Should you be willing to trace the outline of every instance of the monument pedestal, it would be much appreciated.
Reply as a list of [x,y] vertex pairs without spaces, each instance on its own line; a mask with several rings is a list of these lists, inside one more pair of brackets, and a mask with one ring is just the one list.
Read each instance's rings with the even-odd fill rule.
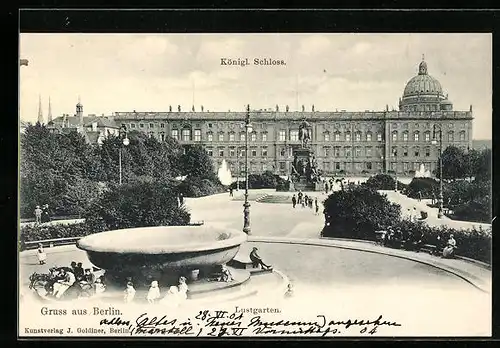
[[322,191],[323,189],[321,183],[317,182],[315,178],[311,178],[311,171],[316,168],[313,166],[311,166],[311,159],[314,159],[314,154],[312,150],[308,148],[295,148],[294,151],[294,162],[293,164],[296,172],[292,172],[293,183],[290,187],[290,191]]

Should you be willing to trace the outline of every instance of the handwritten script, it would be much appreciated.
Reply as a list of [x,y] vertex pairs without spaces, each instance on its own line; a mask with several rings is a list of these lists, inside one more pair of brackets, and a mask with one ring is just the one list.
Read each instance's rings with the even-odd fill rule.
[[264,319],[259,315],[250,315],[240,312],[217,311],[203,310],[192,318],[181,320],[167,314],[160,317],[147,315],[149,313],[143,313],[133,320],[125,319],[120,317],[106,318],[100,320],[100,326],[108,327],[111,332],[133,335],[160,335],[193,337],[202,336],[222,337],[257,336],[333,336],[343,334],[355,336],[362,335],[375,335],[381,327],[390,328],[402,327],[400,323],[384,319],[382,315],[372,319],[332,319],[323,314],[318,314],[315,318],[308,320],[300,320],[282,319],[270,321]]

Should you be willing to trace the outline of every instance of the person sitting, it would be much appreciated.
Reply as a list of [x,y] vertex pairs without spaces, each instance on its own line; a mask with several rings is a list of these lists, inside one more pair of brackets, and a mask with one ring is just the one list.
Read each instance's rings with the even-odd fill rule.
[[61,298],[61,297],[67,290],[70,287],[74,284],[76,280],[74,275],[72,272],[68,272],[63,267],[60,271],[60,275],[59,275],[62,279],[57,280],[54,284],[53,287],[53,295],[57,298]]
[[134,287],[132,282],[128,282],[126,286],[126,288],[124,292],[124,301],[127,303],[129,303],[133,301],[134,300],[136,291]]
[[269,265],[267,265],[263,262],[262,258],[258,255],[257,251],[258,249],[257,247],[253,247],[252,251],[249,256],[250,259],[254,268],[258,268],[260,265],[262,269],[269,269],[273,266]]
[[94,291],[95,295],[99,295],[103,293],[106,289],[106,287],[102,279],[102,277],[98,277],[100,278],[97,278],[94,284]]
[[225,282],[229,282],[235,279],[233,277],[232,275],[228,268],[224,265],[222,265],[221,268],[221,275],[219,279],[219,281]]
[[74,269],[74,274],[77,281],[78,281],[82,280],[84,275],[84,271],[83,266],[81,262],[79,262]]
[[182,276],[179,279],[178,289],[179,291],[179,297],[184,300],[187,299],[187,294],[189,290],[189,289],[186,282],[186,278]]
[[291,298],[293,295],[293,286],[290,282],[287,287],[287,290],[284,295],[285,298]]
[[155,303],[160,297],[160,290],[158,285],[158,281],[152,281],[146,298],[149,303]]
[[71,271],[74,275],[75,273],[75,268],[77,268],[77,263],[74,261],[73,260],[70,264],[70,269],[66,269],[66,271]]
[[47,256],[43,248],[43,245],[40,243],[38,247],[37,253],[37,257],[40,265],[42,265],[46,263]]
[[179,290],[177,286],[171,286],[168,291],[166,295],[160,300],[160,304],[165,305],[171,308],[174,308],[179,306],[180,302],[179,294]]
[[447,243],[446,247],[443,249],[442,256],[445,258],[453,258],[454,256],[455,250],[457,246],[453,234],[450,234],[450,236],[447,242]]

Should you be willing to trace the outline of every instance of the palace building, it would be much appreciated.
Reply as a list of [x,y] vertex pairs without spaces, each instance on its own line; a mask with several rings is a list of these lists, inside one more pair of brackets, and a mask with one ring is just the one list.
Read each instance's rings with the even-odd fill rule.
[[[269,170],[280,175],[289,175],[294,148],[301,146],[299,139],[299,126],[304,119],[312,126],[310,146],[315,153],[319,168],[327,175],[393,173],[410,175],[424,165],[425,169],[432,171],[436,168],[439,155],[439,145],[432,145],[433,129],[437,130],[436,139],[442,130],[443,149],[450,145],[466,149],[472,146],[472,105],[468,111],[454,111],[452,103],[444,93],[440,82],[428,74],[426,61],[421,61],[418,74],[409,80],[399,101],[399,110],[369,111],[362,112],[328,111],[306,111],[303,105],[301,111],[280,110],[278,106],[273,111],[251,110],[250,115],[252,131],[246,135],[244,127],[245,112],[226,112],[202,111],[182,111],[179,105],[175,111],[157,112],[115,112],[112,116],[104,117],[115,124],[115,128],[125,126],[128,131],[138,130],[163,141],[168,134],[183,144],[201,144],[214,159],[214,166],[219,167],[223,160],[227,161],[233,175],[244,172],[245,136],[249,136],[249,173],[259,173]],[[53,120],[49,125],[61,127],[61,123],[68,122],[68,115]],[[77,112],[82,123],[83,106],[79,103]]]

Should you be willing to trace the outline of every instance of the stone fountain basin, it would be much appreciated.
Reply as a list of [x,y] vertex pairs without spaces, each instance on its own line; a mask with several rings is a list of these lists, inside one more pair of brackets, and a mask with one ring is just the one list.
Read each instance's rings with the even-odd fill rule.
[[226,263],[235,257],[241,244],[247,240],[247,235],[241,231],[224,228],[203,225],[201,226],[179,226],[134,228],[109,231],[93,234],[80,239],[77,243],[78,248],[86,251],[90,262],[96,266],[106,270],[127,271],[127,270],[150,269],[163,270],[185,268],[194,269],[205,266],[221,265]]

